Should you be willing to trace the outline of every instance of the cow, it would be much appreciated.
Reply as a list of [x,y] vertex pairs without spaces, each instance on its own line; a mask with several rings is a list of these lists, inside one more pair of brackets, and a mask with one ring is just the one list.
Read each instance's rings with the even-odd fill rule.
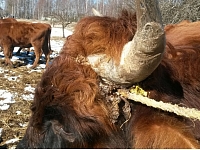
[[[155,100],[187,107],[192,108],[200,109],[199,90],[200,85],[199,62],[200,51],[195,46],[191,45],[185,47],[184,42],[181,49],[170,43],[170,39],[166,38],[161,16],[159,9],[157,0],[136,0],[136,14],[124,10],[119,18],[115,18],[104,16],[92,16],[83,18],[78,22],[72,35],[67,38],[60,53],[47,68],[43,74],[35,90],[34,100],[31,109],[32,113],[24,136],[17,146],[17,148],[199,148],[200,132],[200,122],[192,119],[151,107],[149,107],[139,102],[135,102],[120,95],[117,91],[121,89],[130,89],[134,86],[138,86],[148,93],[147,97]],[[178,33],[185,37],[185,30]]]
[[[3,23],[11,23],[14,22],[12,23],[17,22],[17,20],[13,18],[3,18],[5,19],[0,19],[0,24]],[[20,53],[20,51],[24,48],[20,47],[17,52],[18,56]],[[27,55],[28,55],[30,51],[30,47],[28,47],[27,51]],[[51,31],[51,26],[50,29]],[[27,23],[28,23],[28,22],[27,21]],[[50,26],[50,25],[49,24],[49,26]],[[1,51],[2,51],[2,50],[1,49]]]
[[[49,51],[50,49],[50,54],[53,52],[51,48],[50,39],[51,29],[51,25],[47,23],[43,23],[44,26],[45,24],[46,28],[48,28],[50,35],[49,33],[48,43]],[[27,56],[31,50],[30,47],[20,47],[17,52],[17,54],[20,54],[20,52],[23,48],[27,48]],[[27,21],[27,23],[28,23],[28,22]]]
[[46,61],[46,66],[48,65],[50,58],[51,49],[50,46],[50,41],[51,27],[49,24],[39,23],[18,22],[17,22],[13,23],[4,23],[0,24],[0,28],[2,29],[0,35],[0,45],[3,49],[4,54],[5,58],[5,64],[8,65],[13,66],[11,60],[14,47],[26,48],[33,47],[34,47],[35,55],[36,57],[34,62],[31,68],[35,69],[37,65],[42,54],[42,51],[45,55]]

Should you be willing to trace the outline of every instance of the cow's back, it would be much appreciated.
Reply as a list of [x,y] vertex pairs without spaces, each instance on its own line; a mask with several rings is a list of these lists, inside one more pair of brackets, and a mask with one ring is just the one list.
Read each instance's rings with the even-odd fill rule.
[[191,45],[195,46],[200,45],[200,21],[195,22],[191,22],[187,20],[185,20],[177,24],[170,24],[166,26],[165,25],[166,37],[167,41],[171,43],[171,44],[175,46],[186,45]]
[[33,40],[39,39],[43,37],[42,36],[41,33],[45,31],[41,30],[44,26],[41,24],[37,24],[37,25],[33,23],[32,24],[24,22],[16,22],[14,23],[6,23],[0,24],[1,31],[0,35],[0,39],[5,39],[7,37],[8,39],[12,39],[12,46],[22,46],[30,44]]

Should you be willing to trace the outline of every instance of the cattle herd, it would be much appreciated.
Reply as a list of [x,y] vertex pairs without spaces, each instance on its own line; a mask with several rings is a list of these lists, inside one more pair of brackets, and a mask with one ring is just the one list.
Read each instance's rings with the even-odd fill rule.
[[[122,89],[130,89],[134,86],[138,86],[146,92],[148,98],[163,102],[191,108],[200,109],[200,34],[200,22],[183,21],[178,24],[171,24],[163,26],[160,12],[157,0],[136,0],[136,14],[124,9],[118,18],[114,18],[105,16],[91,16],[83,18],[78,22],[72,35],[68,36],[59,55],[55,58],[51,64],[47,66],[36,88],[33,102],[31,108],[31,114],[28,126],[23,138],[21,139],[16,148],[114,148],[200,148],[200,121],[144,105],[144,104],[131,100],[119,94],[118,91]],[[47,24],[36,23],[14,22],[9,21],[6,23],[0,23],[0,45],[3,49],[5,58],[5,64],[12,66],[11,59],[14,46],[22,48],[34,46],[36,58],[32,68],[36,68],[40,55],[44,52],[48,65],[51,48],[50,43],[51,26]]]

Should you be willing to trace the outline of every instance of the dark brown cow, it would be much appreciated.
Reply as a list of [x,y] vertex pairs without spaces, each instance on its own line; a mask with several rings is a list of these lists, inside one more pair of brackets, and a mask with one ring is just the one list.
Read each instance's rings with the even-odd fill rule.
[[[199,144],[200,136],[200,122],[192,119],[179,116],[175,114],[152,108],[137,102],[135,102],[120,96],[116,92],[117,90],[131,87],[133,85],[138,85],[149,93],[148,97],[160,101],[176,104],[187,107],[200,109],[199,89],[200,85],[199,62],[200,64],[200,50],[193,46],[187,47],[183,44],[180,50],[167,41],[165,46],[165,36],[159,11],[157,1],[155,0],[136,0],[137,26],[136,24],[136,15],[125,12],[118,19],[107,17],[87,17],[78,22],[73,34],[67,39],[60,54],[47,69],[42,76],[41,81],[37,86],[33,103],[31,108],[32,114],[24,137],[16,148],[200,148]],[[185,30],[178,33],[185,37]]]
[[5,64],[11,65],[12,67],[12,63],[10,60],[12,57],[12,55],[14,47],[22,47],[20,48],[34,47],[35,55],[36,57],[34,62],[32,68],[36,67],[42,54],[42,51],[45,55],[46,59],[46,66],[49,62],[51,49],[50,51],[50,38],[51,30],[50,25],[45,24],[41,23],[34,23],[20,22],[16,22],[14,23],[4,23],[0,24],[0,28],[2,29],[0,33],[0,46],[3,47],[4,54],[5,58]]

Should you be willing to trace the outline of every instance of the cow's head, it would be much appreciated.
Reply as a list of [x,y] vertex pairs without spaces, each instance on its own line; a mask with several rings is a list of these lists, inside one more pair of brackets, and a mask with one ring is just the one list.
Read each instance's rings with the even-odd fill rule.
[[134,37],[131,41],[124,45],[121,56],[119,65],[116,64],[113,59],[104,54],[88,55],[88,59],[92,67],[101,77],[105,79],[121,85],[130,85],[134,83],[139,82],[143,80],[149,76],[156,68],[159,64],[162,58],[164,52],[165,46],[165,36],[160,12],[158,6],[157,0],[136,0],[137,27],[137,31]]

